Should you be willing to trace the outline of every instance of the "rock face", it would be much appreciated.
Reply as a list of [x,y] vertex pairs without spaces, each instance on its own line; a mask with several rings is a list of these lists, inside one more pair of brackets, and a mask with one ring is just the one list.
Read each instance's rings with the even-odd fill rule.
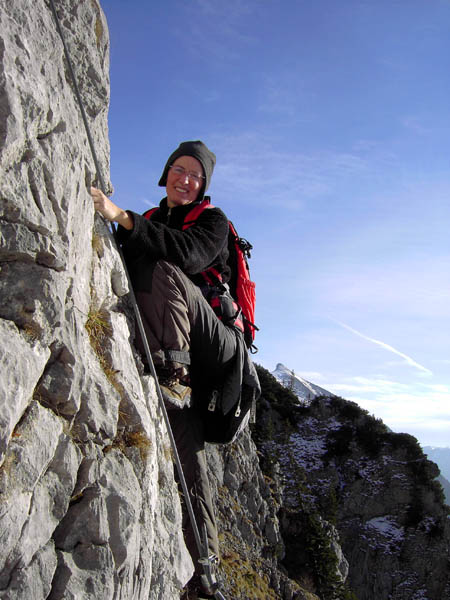
[[[0,329],[2,349],[0,357],[0,598],[44,599],[77,598],[174,598],[193,570],[181,536],[181,514],[166,434],[149,377],[140,377],[130,341],[132,334],[124,296],[127,286],[119,257],[106,227],[94,214],[88,190],[96,174],[53,17],[46,3],[0,0]],[[96,0],[81,2],[59,0],[56,4],[77,76],[100,162],[108,179],[109,157],[107,118],[109,86],[108,33],[104,16]]]
[[284,544],[281,533],[278,515],[281,503],[280,488],[265,476],[260,469],[257,450],[250,433],[247,429],[235,444],[223,448],[208,446],[208,460],[218,511],[219,537],[221,548],[221,577],[226,598],[236,600],[260,599],[269,600],[317,600],[317,596],[308,592],[293,580],[289,579],[285,570],[279,563],[279,559],[284,553]]
[[[0,598],[11,600],[176,600],[194,570],[182,538],[180,499],[174,477],[169,441],[151,377],[143,375],[142,365],[133,348],[133,320],[127,298],[127,281],[109,230],[94,212],[88,191],[96,174],[53,16],[46,2],[0,1]],[[230,600],[356,600],[347,579],[360,600],[442,600],[450,598],[448,556],[449,533],[446,512],[434,480],[437,472],[408,438],[391,437],[380,425],[372,426],[361,410],[339,399],[317,397],[321,389],[308,387],[315,399],[307,406],[262,370],[263,398],[259,403],[257,424],[232,446],[208,448],[208,461],[218,511],[225,596]],[[76,73],[104,178],[108,182],[108,31],[98,1],[56,0],[57,9]]]

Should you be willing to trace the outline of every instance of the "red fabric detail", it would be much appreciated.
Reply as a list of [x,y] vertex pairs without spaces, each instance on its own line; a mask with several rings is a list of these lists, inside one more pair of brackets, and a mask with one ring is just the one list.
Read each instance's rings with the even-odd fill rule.
[[[210,305],[213,309],[217,316],[219,320],[223,321],[223,318],[220,311],[221,307],[220,298],[217,296],[213,296],[210,301]],[[236,318],[233,324],[239,328],[244,332],[244,323],[240,318]],[[233,307],[237,315],[239,311],[239,307],[237,303],[233,301]]]
[[150,220],[152,214],[157,210],[158,210],[158,207],[154,207],[145,212],[143,215],[146,219]]
[[213,206],[210,202],[210,199],[207,195],[200,203],[194,206],[190,212],[186,215],[182,229],[183,231],[187,229],[193,225],[201,213],[207,208],[213,208]]
[[236,319],[234,323],[234,325],[241,329],[243,333],[244,331],[244,325],[241,319]]
[[253,340],[255,336],[255,328],[254,324],[255,316],[255,303],[256,299],[255,286],[254,282],[244,277],[238,272],[238,281],[236,286],[237,296],[237,300],[247,321],[247,324],[251,330]]
[[231,231],[235,237],[235,241],[237,264],[236,298],[244,317],[253,339],[255,336],[255,325],[254,327],[256,298],[255,289],[255,283],[250,280],[249,267],[245,256],[238,244],[238,236],[233,224],[229,221],[229,226]]
[[218,280],[221,284],[222,280],[222,276],[220,272],[216,269],[213,267],[210,268],[204,272],[203,271],[204,277],[206,273],[210,276],[212,275],[217,281],[215,282],[216,284]]
[[208,273],[209,272],[205,271],[200,274],[204,277],[204,278],[206,282],[207,283],[212,286],[214,284],[212,280],[208,275]]

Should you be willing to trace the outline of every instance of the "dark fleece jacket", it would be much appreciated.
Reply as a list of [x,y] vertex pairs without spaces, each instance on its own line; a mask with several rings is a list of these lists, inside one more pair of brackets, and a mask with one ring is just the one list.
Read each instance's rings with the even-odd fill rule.
[[143,216],[128,210],[134,221],[134,227],[130,232],[118,226],[118,235],[133,285],[135,291],[148,291],[151,265],[158,260],[165,260],[175,263],[197,285],[204,283],[200,273],[213,265],[222,275],[224,282],[229,281],[230,271],[227,265],[228,251],[228,220],[224,213],[217,207],[204,210],[193,225],[184,232],[182,228],[186,214],[194,207],[196,202],[168,209],[166,197],[160,203],[159,209],[153,213],[150,221]]

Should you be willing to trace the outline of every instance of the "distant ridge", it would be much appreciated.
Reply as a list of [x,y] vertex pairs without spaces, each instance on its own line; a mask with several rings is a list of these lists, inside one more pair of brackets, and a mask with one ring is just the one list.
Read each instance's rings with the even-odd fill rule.
[[335,395],[327,390],[300,377],[281,363],[278,363],[272,374],[283,386],[292,390],[302,402],[308,402],[320,396],[334,397]]
[[438,478],[443,488],[445,495],[447,504],[450,506],[450,447],[438,447],[426,446],[422,448],[424,452],[428,457],[428,459],[436,463],[441,471],[441,474]]
[[422,448],[424,452],[428,457],[428,458],[438,464],[440,470],[443,476],[450,482],[450,447],[438,447],[426,446]]

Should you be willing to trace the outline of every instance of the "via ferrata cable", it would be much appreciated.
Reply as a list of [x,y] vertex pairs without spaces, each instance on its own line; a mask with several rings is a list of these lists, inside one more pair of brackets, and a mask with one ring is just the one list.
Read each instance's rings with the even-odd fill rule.
[[[147,362],[154,380],[159,404],[166,426],[183,494],[186,507],[192,527],[202,567],[209,586],[213,589],[214,597],[218,600],[225,600],[225,598],[217,587],[217,583],[212,572],[212,557],[209,553],[207,538],[201,539],[189,492],[165,405],[141,316],[119,241],[116,228],[114,223],[110,223],[117,249],[121,258],[128,283],[130,297],[139,331],[142,337]],[[81,114],[95,167],[97,178],[102,192],[106,194],[106,186],[103,178],[86,114],[68,49],[53,0],[49,1],[59,35],[63,44],[64,52],[77,101]]]

